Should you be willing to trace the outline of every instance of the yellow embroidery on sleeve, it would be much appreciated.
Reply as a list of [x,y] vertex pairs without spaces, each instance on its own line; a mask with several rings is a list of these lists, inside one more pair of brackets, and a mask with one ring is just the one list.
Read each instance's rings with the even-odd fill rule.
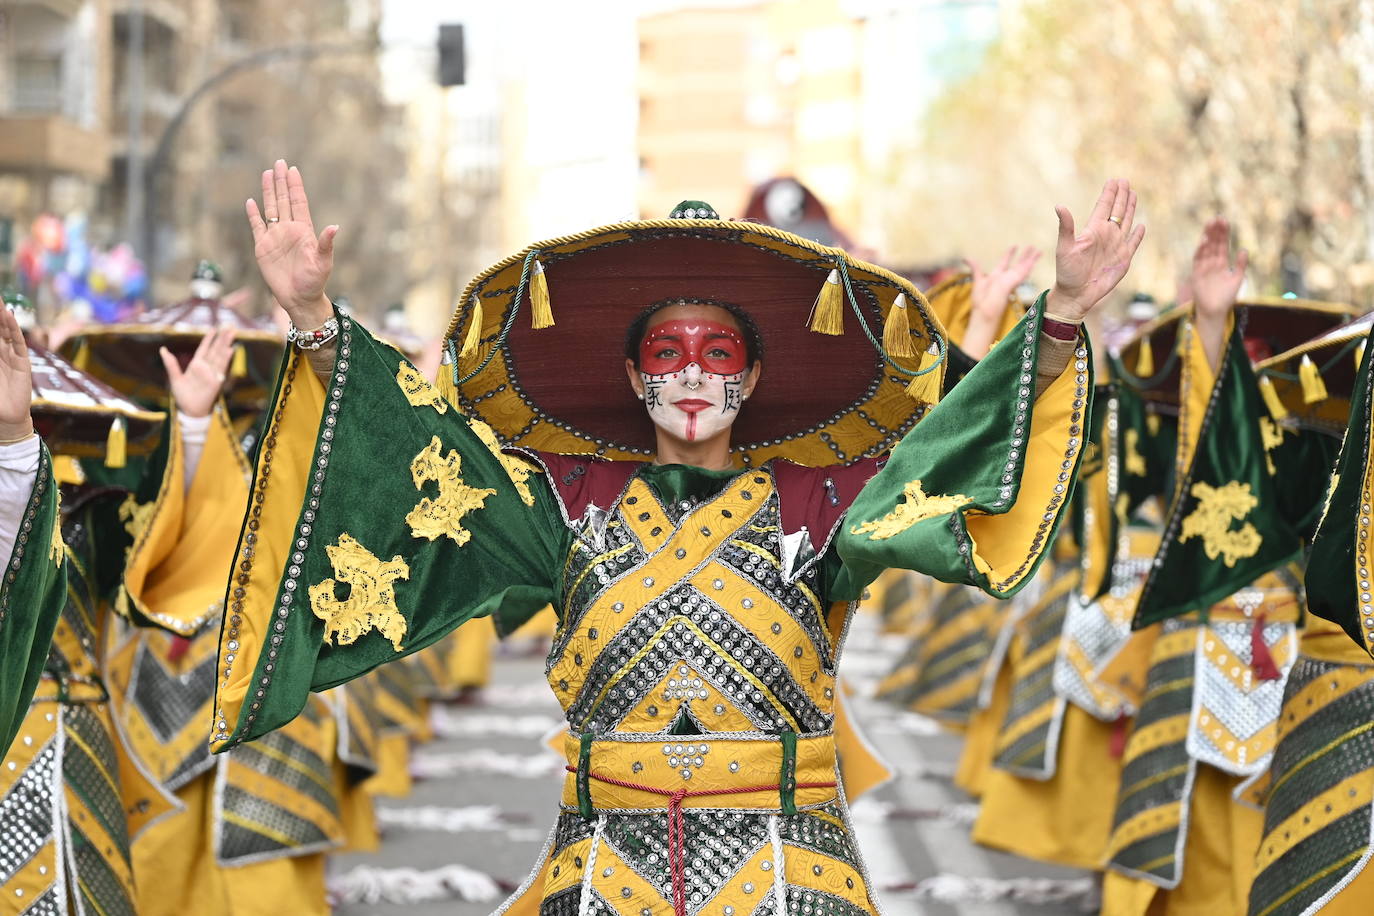
[[899,504],[885,516],[852,528],[851,532],[856,535],[868,533],[870,540],[888,539],[907,530],[917,522],[952,512],[972,503],[972,499],[961,494],[943,496],[926,494],[923,489],[922,481],[918,479],[907,483],[902,491],[905,502]]
[[417,407],[432,406],[440,415],[448,411],[448,403],[419,371],[408,362],[403,360],[400,364],[396,378],[398,384],[410,404]]
[[1234,481],[1216,489],[1203,481],[1192,485],[1190,492],[1199,501],[1196,507],[1183,521],[1179,542],[1183,543],[1195,537],[1201,537],[1206,555],[1210,560],[1221,556],[1227,567],[1234,567],[1237,561],[1255,555],[1262,544],[1262,537],[1254,526],[1247,522],[1239,529],[1231,529],[1232,522],[1243,521],[1258,504],[1258,499],[1252,494],[1250,484],[1242,484]]
[[1282,444],[1286,430],[1267,416],[1260,419],[1260,428],[1262,444],[1265,450],[1265,457],[1268,473],[1272,476],[1277,473],[1277,469],[1271,457],[1270,452]]
[[481,419],[470,418],[468,422],[471,429],[501,463],[522,501],[526,506],[532,506],[535,500],[528,484],[528,478],[541,470],[537,466],[526,460],[503,451],[502,446],[493,429]]
[[119,518],[125,523],[126,531],[137,541],[150,522],[157,504],[155,501],[140,505],[132,492],[126,498],[119,508]]
[[[326,638],[336,645],[349,645],[372,629],[376,629],[399,651],[408,626],[405,618],[397,608],[393,583],[409,576],[409,566],[399,555],[386,562],[380,560],[347,533],[341,533],[337,545],[326,545],[325,549],[337,578],[326,579],[308,589],[312,612],[327,625]],[[335,596],[336,583],[346,583],[350,588],[348,598],[340,599]]]
[[1135,429],[1128,429],[1125,434],[1124,447],[1124,460],[1126,473],[1133,476],[1144,477],[1148,471],[1145,459],[1139,450],[1139,442],[1140,438],[1139,431]]
[[455,449],[443,456],[441,440],[436,435],[429,446],[412,460],[411,470],[415,486],[419,490],[428,480],[437,482],[439,492],[437,498],[424,497],[406,517],[413,535],[431,540],[441,536],[448,536],[460,546],[468,542],[473,535],[460,524],[466,514],[483,507],[487,498],[498,491],[488,488],[476,488],[466,485],[461,476],[461,457]]
[[56,500],[54,523],[49,550],[49,557],[55,566],[61,567],[65,557],[65,545],[62,534],[61,488],[54,487]]

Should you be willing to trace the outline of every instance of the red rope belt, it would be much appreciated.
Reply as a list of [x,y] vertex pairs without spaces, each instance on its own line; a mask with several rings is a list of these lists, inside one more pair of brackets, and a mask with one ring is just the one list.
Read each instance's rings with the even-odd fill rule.
[[[685,863],[685,825],[682,807],[684,799],[780,791],[782,786],[776,784],[701,790],[676,789],[672,790],[625,781],[587,771],[588,778],[607,784],[668,798],[668,856],[672,883],[674,916],[687,916]],[[836,788],[837,782],[796,783],[796,789],[813,789]],[[569,765],[564,768],[570,773],[578,774],[577,767]]]

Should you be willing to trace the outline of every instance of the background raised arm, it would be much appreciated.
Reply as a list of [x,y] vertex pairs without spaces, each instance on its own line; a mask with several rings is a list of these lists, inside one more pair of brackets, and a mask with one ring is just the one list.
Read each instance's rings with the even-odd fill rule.
[[1218,368],[1225,343],[1228,320],[1236,303],[1248,263],[1248,253],[1243,250],[1238,252],[1233,264],[1230,255],[1231,233],[1226,219],[1216,218],[1207,224],[1194,254],[1189,284],[1194,300],[1194,323],[1209,364],[1214,371]]

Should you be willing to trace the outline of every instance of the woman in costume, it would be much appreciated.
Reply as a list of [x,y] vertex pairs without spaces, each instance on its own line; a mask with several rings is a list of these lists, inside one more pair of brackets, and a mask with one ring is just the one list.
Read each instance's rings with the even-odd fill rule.
[[[292,318],[294,349],[283,366],[226,609],[213,741],[224,750],[288,722],[309,695],[432,642],[465,620],[490,614],[504,630],[551,602],[561,615],[547,677],[569,720],[561,813],[536,873],[502,912],[689,912],[712,900],[726,911],[868,913],[876,911],[837,785],[832,725],[835,669],[852,603],[883,569],[903,566],[1010,595],[1035,572],[1073,486],[1090,398],[1091,363],[1080,320],[1122,279],[1143,234],[1127,183],[1109,181],[1081,235],[1061,207],[1056,286],[937,407],[943,338],[917,290],[893,274],[768,226],[720,220],[706,204],[685,202],[673,218],[610,226],[537,245],[478,276],[450,333],[450,401],[355,321],[334,314],[324,294],[337,226],[316,233],[299,173],[280,162],[264,176],[264,203],[247,205],[261,270]],[[794,385],[759,384],[765,360]],[[581,442],[619,461],[564,454]],[[618,358],[606,331],[630,325]],[[505,451],[481,417],[494,421],[517,450]],[[843,336],[845,305],[865,336]],[[528,298],[534,319],[528,332],[514,320]],[[556,302],[566,330],[551,331]]]
[[1207,225],[1196,253],[1191,283],[1196,302],[1189,311],[1160,319],[1172,321],[1174,341],[1167,347],[1168,361],[1155,375],[1178,377],[1177,449],[1164,530],[1132,622],[1151,639],[1145,690],[1127,744],[1111,839],[1103,911],[1108,916],[1166,913],[1244,912],[1264,821],[1252,787],[1264,776],[1274,752],[1285,684],[1296,657],[1302,605],[1299,560],[1305,535],[1314,525],[1328,475],[1283,473],[1292,462],[1330,465],[1336,445],[1331,437],[1284,435],[1266,415],[1251,360],[1344,322],[1353,311],[1345,306],[1289,300],[1236,303],[1246,264],[1243,253],[1231,262],[1229,227],[1219,219]]
[[[52,561],[66,570],[66,588],[51,646],[47,649],[41,679],[0,772],[0,807],[10,819],[1,826],[9,867],[0,874],[0,899],[26,913],[67,912],[76,914],[137,912],[130,846],[141,831],[176,807],[132,752],[110,706],[104,656],[113,619],[124,615],[147,627],[164,625],[124,588],[132,561],[157,517],[181,518],[187,439],[175,422],[163,423],[164,414],[147,411],[35,345],[30,345],[35,421],[55,450],[84,457],[106,451],[106,463],[64,463],[63,510],[43,522],[53,537]],[[206,341],[179,394],[211,402],[232,354],[232,334]],[[10,448],[29,448],[29,459],[42,459],[34,485],[35,467],[5,464],[0,486],[10,493],[30,487],[40,497],[49,471],[39,442],[29,439]],[[149,575],[177,575],[175,570],[207,560],[195,538],[187,538],[142,566]],[[5,528],[5,537],[34,540],[40,519],[26,517],[20,526]],[[44,592],[26,591],[25,606],[45,600]]]
[[[204,729],[212,710],[225,575],[231,566],[252,470],[240,439],[260,418],[269,392],[266,383],[285,343],[225,303],[218,270],[203,260],[191,278],[189,298],[165,308],[144,312],[125,324],[85,326],[68,341],[65,349],[131,397],[153,404],[175,403],[181,444],[182,486],[165,486],[161,501],[124,560],[124,603],[161,627],[116,626],[103,672],[117,719],[135,756],[164,794],[174,798],[178,809],[138,834],[131,848],[137,911],[143,916],[297,913],[326,914],[325,859],[357,837],[364,848],[376,844],[370,797],[360,786],[376,771],[376,674],[312,700],[300,717],[250,746],[217,758],[210,754]],[[235,355],[219,367],[227,378],[210,375],[193,354],[207,347]],[[132,374],[160,356],[166,375]],[[195,549],[194,561],[167,564],[162,558]]]
[[[1366,316],[1259,364],[1256,373],[1276,424],[1286,438],[1315,436],[1332,440],[1343,431],[1344,443],[1321,525],[1315,536],[1305,575],[1308,606],[1296,661],[1287,681],[1272,765],[1258,788],[1264,803],[1264,832],[1256,854],[1249,903],[1250,916],[1308,916],[1319,911],[1328,916],[1353,916],[1367,912],[1374,897],[1374,872],[1367,867],[1374,854],[1374,696],[1374,667],[1370,658],[1368,583],[1367,521],[1370,502],[1370,357],[1367,343],[1374,316]],[[1283,477],[1325,481],[1332,469],[1327,451],[1302,453],[1285,450],[1296,459],[1276,468]]]

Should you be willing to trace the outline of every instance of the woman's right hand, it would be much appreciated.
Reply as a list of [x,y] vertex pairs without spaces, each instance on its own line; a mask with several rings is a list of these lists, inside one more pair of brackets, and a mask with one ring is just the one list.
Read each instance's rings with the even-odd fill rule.
[[255,242],[255,254],[260,271],[270,290],[298,328],[305,330],[317,328],[332,316],[332,306],[323,293],[332,268],[334,239],[340,227],[331,224],[316,236],[302,179],[298,170],[279,158],[272,169],[262,173],[262,209],[251,197],[246,203],[246,211]]

